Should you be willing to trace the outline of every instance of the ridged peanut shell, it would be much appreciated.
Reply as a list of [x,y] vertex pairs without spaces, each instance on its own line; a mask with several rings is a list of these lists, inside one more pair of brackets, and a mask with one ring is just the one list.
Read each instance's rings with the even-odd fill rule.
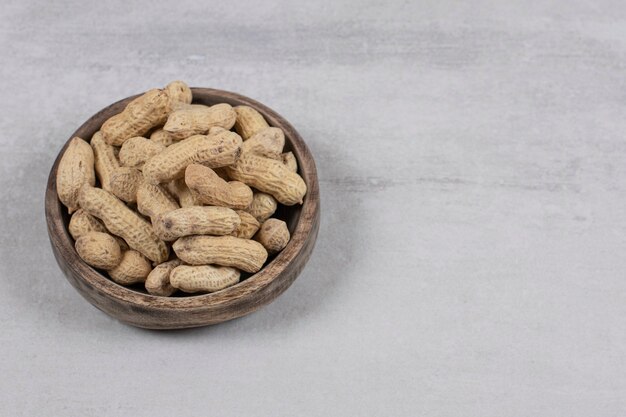
[[138,169],[126,167],[118,167],[111,175],[109,183],[111,193],[120,199],[128,203],[134,203],[137,199],[137,192],[140,185],[143,181],[143,175]]
[[98,188],[84,186],[79,193],[79,201],[82,208],[88,213],[100,219],[111,233],[124,239],[129,247],[141,253],[157,264],[163,262],[168,259],[168,249],[165,243],[157,237],[152,228],[151,224],[142,218],[111,193]]
[[180,207],[186,207],[197,206],[202,205],[186,184],[184,178],[180,178],[167,183],[167,189],[173,196],[177,197]]
[[248,207],[252,201],[253,197],[253,192],[248,186],[240,182],[235,181],[227,182],[218,176],[211,168],[198,164],[191,164],[186,168],[185,175],[185,183],[194,194],[197,200],[203,204],[240,209],[244,209]]
[[166,131],[170,133],[174,139],[181,139],[200,134],[206,134],[210,128],[217,126],[228,130],[232,128],[235,122],[236,114],[232,107],[228,104],[224,103],[220,103],[212,106],[191,106],[178,109],[170,114],[163,128]]
[[169,296],[178,290],[170,284],[170,275],[173,269],[181,264],[180,259],[173,259],[173,260],[165,262],[156,266],[148,275],[145,282],[145,287],[148,293],[157,296]]
[[263,223],[275,213],[278,205],[276,199],[271,195],[266,193],[258,192],[254,192],[253,199],[251,203],[245,210],[255,217],[259,223]]
[[153,128],[164,123],[167,118],[170,104],[168,95],[164,90],[156,89],[152,89],[130,102],[122,112],[110,118],[102,125],[101,130],[104,141],[110,145],[120,146],[128,139],[132,137],[145,135]]
[[224,128],[219,126],[212,126],[208,131],[207,135],[211,135],[219,133],[228,130]]
[[174,111],[182,105],[189,105],[192,101],[192,92],[188,85],[182,81],[178,80],[169,83],[164,89],[169,99],[168,112]]
[[[101,221],[86,212],[82,208],[72,214],[68,227],[71,236],[75,240],[89,232],[99,232],[108,233],[108,231]],[[119,245],[122,251],[128,250],[129,248],[126,242],[118,236],[113,236]]]
[[194,207],[180,208],[161,215],[156,216],[153,222],[153,227],[157,235],[160,238],[166,241],[173,241],[183,236],[194,235],[227,235],[232,233],[239,225],[241,221],[239,216],[234,210],[224,207],[196,206]]
[[103,232],[89,232],[78,238],[75,243],[75,247],[78,254],[86,263],[96,268],[107,270],[113,269],[121,262],[122,254],[119,245],[113,236]]
[[298,165],[297,160],[293,152],[287,152],[281,154],[281,159],[284,165],[292,172],[297,173],[298,169]]
[[68,227],[70,234],[75,241],[82,236],[90,232],[106,232],[106,228],[98,219],[84,211],[83,209],[79,209],[72,214]]
[[78,209],[78,195],[83,184],[95,185],[94,157],[93,150],[87,142],[78,137],[74,137],[70,142],[65,151],[59,163],[56,176],[56,186],[59,199],[68,209],[69,213],[72,213]]
[[235,212],[240,216],[240,223],[236,230],[232,232],[232,236],[244,239],[251,239],[256,233],[260,227],[260,223],[256,219],[256,218],[249,213],[245,211],[240,210]]
[[151,141],[164,146],[167,147],[176,142],[170,133],[165,131],[161,128],[160,128],[151,133],[150,138]]
[[290,239],[290,234],[287,225],[284,221],[274,218],[270,218],[263,223],[254,238],[257,241],[262,244],[269,254],[273,254],[281,251],[288,243]]
[[269,127],[269,125],[258,111],[253,108],[248,106],[241,105],[234,107],[236,113],[235,130],[237,131],[244,141],[246,141],[259,131]]
[[274,127],[269,127],[259,131],[242,144],[242,153],[249,152],[258,155],[274,159],[280,159],[285,143],[285,137],[282,129]]
[[113,281],[121,285],[130,285],[144,282],[152,269],[151,265],[147,259],[140,253],[134,250],[129,250],[123,253],[121,262],[114,268],[109,270],[109,275]]
[[207,265],[201,266],[190,266],[182,265],[174,268],[170,276],[170,282],[172,286],[188,293],[205,292],[215,292],[233,285],[239,282],[240,278],[240,272],[236,269],[228,267],[223,267]]
[[122,166],[141,169],[146,161],[151,157],[163,151],[166,147],[166,146],[146,138],[140,136],[131,138],[124,142],[119,152],[119,161]]
[[237,134],[229,131],[225,131],[217,134],[208,136],[202,135],[196,135],[168,147],[162,152],[149,159],[143,167],[144,179],[153,184],[157,184],[170,181],[184,176],[185,168],[192,163],[199,163],[214,168],[233,164],[240,157],[242,140]]
[[180,238],[173,244],[173,248],[179,259],[188,264],[193,265],[202,265],[211,264],[234,267],[247,272],[253,273],[259,271],[267,259],[268,254],[264,247],[256,241],[237,238],[232,236],[204,236],[189,236]]
[[140,213],[151,218],[153,221],[159,214],[163,214],[180,208],[175,198],[162,186],[149,184],[144,181],[139,186],[137,192],[137,208]]
[[275,197],[278,202],[288,206],[302,203],[307,190],[304,180],[296,173],[292,172],[280,161],[255,155],[248,153],[242,153],[239,159],[232,165],[226,169],[230,177],[235,180],[240,181],[263,192],[268,193]]
[[120,167],[114,147],[105,142],[100,131],[98,131],[93,136],[90,143],[94,153],[96,175],[100,183],[100,187],[110,192],[110,179],[113,172]]

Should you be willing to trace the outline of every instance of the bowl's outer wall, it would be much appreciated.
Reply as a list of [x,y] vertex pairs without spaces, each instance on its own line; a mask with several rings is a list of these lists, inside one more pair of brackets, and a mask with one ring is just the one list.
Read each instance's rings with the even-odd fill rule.
[[[52,168],[48,180],[45,203],[49,238],[57,262],[70,283],[82,296],[99,309],[123,322],[139,327],[155,329],[171,329],[203,326],[217,323],[246,315],[271,302],[288,288],[301,272],[309,258],[314,247],[319,227],[320,213],[319,189],[315,164],[310,151],[298,133],[286,120],[269,108],[249,98],[233,93],[214,89],[192,88],[195,102],[209,104],[224,102],[234,105],[249,105],[260,111],[271,125],[281,127],[285,133],[287,147],[294,152],[298,161],[300,173],[308,188],[303,204],[299,209],[299,217],[290,241],[286,248],[258,273],[236,285],[216,293],[197,296],[171,298],[154,296],[137,292],[116,284],[83,262],[75,252],[72,239],[67,230],[68,213],[58,200],[56,190],[56,171],[61,156],[67,145],[63,147]],[[106,119],[120,112],[136,95],[113,104],[97,113],[81,126],[70,138],[76,136],[90,139]]]

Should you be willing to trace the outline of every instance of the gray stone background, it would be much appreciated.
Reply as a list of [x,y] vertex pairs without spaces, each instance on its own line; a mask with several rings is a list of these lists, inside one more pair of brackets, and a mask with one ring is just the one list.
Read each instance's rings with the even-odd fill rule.
[[[65,415],[374,416],[624,416],[626,412],[626,177],[626,5],[617,1],[454,1],[270,2],[4,0],[0,9],[0,55],[1,225],[4,241],[0,248],[0,415],[15,416]],[[239,92],[266,103],[293,123],[311,147],[319,169],[323,214],[317,246],[310,263],[292,287],[274,303],[251,316],[214,327],[178,332],[151,332],[128,327],[104,315],[82,299],[63,278],[49,248],[42,204],[47,176],[58,150],[78,125],[110,102],[174,80]]]

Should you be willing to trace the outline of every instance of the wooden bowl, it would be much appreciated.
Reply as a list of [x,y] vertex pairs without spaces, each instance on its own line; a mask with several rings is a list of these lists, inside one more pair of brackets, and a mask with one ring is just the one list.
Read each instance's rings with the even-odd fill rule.
[[287,222],[291,235],[291,240],[283,250],[266,264],[262,270],[233,286],[215,293],[174,297],[161,297],[149,295],[140,288],[132,289],[117,284],[95,269],[83,262],[76,253],[73,240],[68,231],[69,216],[66,209],[57,198],[56,177],[59,161],[71,138],[78,136],[88,141],[106,119],[122,111],[135,96],[119,101],[98,112],[73,133],[57,157],[49,175],[45,201],[45,211],[50,242],[57,262],[71,284],[82,296],[99,309],[125,323],[144,328],[157,329],[171,329],[195,327],[214,324],[246,315],[271,302],[288,288],[304,267],[314,247],[319,227],[319,189],[315,163],[308,148],[296,130],[281,116],[261,103],[235,93],[205,88],[193,88],[193,103],[210,104],[224,102],[234,105],[248,105],[258,110],[266,119],[271,126],[280,127],[284,131],[286,140],[285,150],[294,152],[299,165],[299,172],[308,188],[303,204],[279,209],[276,215]]

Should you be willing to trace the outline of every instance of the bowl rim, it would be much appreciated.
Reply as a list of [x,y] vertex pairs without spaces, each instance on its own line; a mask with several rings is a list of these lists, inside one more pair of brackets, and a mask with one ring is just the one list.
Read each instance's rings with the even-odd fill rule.
[[45,212],[49,237],[52,245],[57,247],[57,251],[73,275],[85,281],[103,296],[142,307],[162,309],[202,310],[207,307],[225,309],[246,300],[259,306],[266,304],[261,300],[253,299],[256,294],[272,283],[303,250],[311,233],[317,233],[317,220],[319,216],[319,187],[316,166],[310,150],[300,135],[287,120],[270,108],[257,101],[237,93],[218,89],[199,87],[191,87],[195,99],[197,93],[204,100],[218,100],[253,107],[263,115],[271,126],[281,126],[290,145],[298,161],[299,171],[307,186],[307,192],[300,210],[300,214],[288,245],[272,260],[258,272],[235,285],[214,293],[195,295],[191,294],[184,297],[163,297],[139,292],[116,283],[81,260],[74,248],[74,242],[63,220],[61,209],[65,209],[58,199],[56,189],[56,174],[59,162],[71,139],[93,129],[95,123],[98,127],[109,117],[120,112],[129,102],[144,93],[133,95],[107,106],[90,117],[68,138],[56,157],[48,177],[45,199]]

